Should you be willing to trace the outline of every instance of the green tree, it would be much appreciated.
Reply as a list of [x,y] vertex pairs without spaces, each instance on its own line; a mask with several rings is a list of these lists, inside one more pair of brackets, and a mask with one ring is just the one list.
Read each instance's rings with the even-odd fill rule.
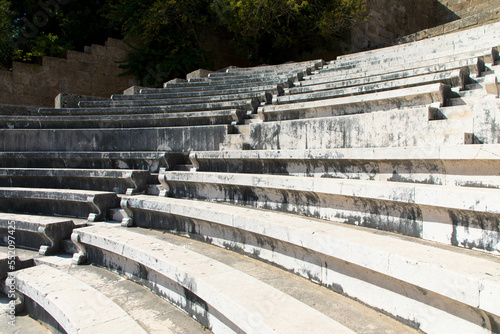
[[71,0],[19,0],[13,1],[0,0],[0,21],[2,25],[1,35],[2,45],[0,51],[3,66],[9,68],[12,60],[36,63],[45,55],[54,56],[61,56],[68,50],[83,50],[84,46],[94,43],[103,44],[108,37],[112,37],[112,31],[102,17],[99,17],[98,12],[103,4],[102,0],[77,1]]
[[13,26],[13,14],[10,9],[11,5],[10,1],[4,0],[0,0],[0,68],[9,69],[11,63],[13,51],[13,46],[12,42],[14,33]]
[[0,66],[9,68],[12,60],[38,62],[44,55],[59,56],[69,49],[82,50],[85,45],[103,44],[108,37],[124,38],[134,47],[121,66],[127,74],[132,74],[141,80],[141,84],[149,86],[159,86],[162,82],[200,68],[210,68],[211,56],[203,47],[199,37],[201,32],[231,38],[240,54],[256,63],[277,63],[290,60],[291,51],[309,50],[318,46],[333,45],[356,22],[364,18],[366,14],[366,0],[143,0],[139,1],[119,0],[90,0],[84,1],[66,0],[0,0]]
[[198,29],[206,29],[207,15],[209,11],[209,3],[205,0],[146,0],[139,2],[133,2],[125,0],[110,0],[105,8],[104,14],[112,26],[119,27],[120,31],[134,47],[134,51],[129,54],[128,58],[121,66],[128,71],[123,74],[133,74],[140,79],[142,85],[158,86],[168,79],[181,76],[188,72],[210,65],[210,55],[201,47],[198,35]]

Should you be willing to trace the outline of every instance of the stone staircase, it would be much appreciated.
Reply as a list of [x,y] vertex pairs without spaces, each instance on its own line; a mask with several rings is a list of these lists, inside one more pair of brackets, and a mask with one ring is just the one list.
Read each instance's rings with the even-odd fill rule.
[[401,45],[343,56],[329,62],[319,60],[245,68],[228,68],[202,78],[169,82],[159,89],[132,87],[126,94],[93,101],[86,98],[71,107],[31,109],[0,107],[0,272],[7,311],[0,315],[4,332],[129,333],[305,333],[499,333],[500,323],[500,107],[499,22],[481,27]]

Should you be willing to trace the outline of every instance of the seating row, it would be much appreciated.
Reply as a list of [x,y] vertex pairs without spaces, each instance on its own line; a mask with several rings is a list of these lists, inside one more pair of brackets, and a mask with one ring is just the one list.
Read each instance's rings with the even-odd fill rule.
[[[411,238],[314,219],[267,210],[202,201],[139,195],[122,199],[122,207],[127,214],[122,225],[150,228],[181,234],[188,234],[191,238],[200,239],[218,246],[238,251],[275,264],[312,280],[406,321],[411,322],[424,332],[440,332],[452,329],[461,332],[491,331],[499,322],[496,272],[499,268],[497,257],[424,242],[418,242]],[[88,249],[98,248],[110,250],[106,244],[123,251],[123,246],[133,242],[133,237],[124,235],[121,239],[115,232],[96,231],[87,236],[84,229],[77,229],[73,235],[89,254],[94,253]],[[157,258],[155,250],[140,262],[147,266],[156,265]],[[119,253],[137,259],[137,250]],[[143,246],[144,252],[152,247]],[[203,259],[203,269],[206,263]]]
[[328,80],[329,77],[324,77],[317,80],[312,79],[297,83],[297,87],[286,90],[287,94],[296,94],[315,91],[345,87],[356,86],[367,84],[372,84],[377,82],[381,83],[387,81],[413,77],[422,78],[422,84],[426,83],[424,75],[434,73],[438,73],[442,75],[446,72],[458,69],[463,71],[462,76],[459,80],[455,80],[452,85],[463,89],[467,81],[471,81],[471,77],[467,79],[466,75],[478,75],[485,71],[485,66],[483,61],[478,58],[472,58],[438,65],[434,65],[399,71],[385,72],[384,74],[371,76],[367,75],[359,76],[359,78],[341,80],[336,76]]
[[92,190],[112,191],[123,194],[126,193],[130,195],[138,193],[144,192],[148,183],[151,179],[151,172],[144,170],[116,169],[65,169],[59,168],[55,169],[49,168],[0,168],[0,187],[29,187],[35,184],[41,188],[66,188]]
[[[6,246],[15,244],[15,248],[26,248],[38,251],[40,255],[51,255],[57,253],[60,249],[62,240],[70,237],[75,225],[71,219],[58,217],[28,215],[18,214],[0,213],[0,230],[5,238],[2,237],[1,243]],[[9,234],[11,242],[9,244]]]
[[13,285],[17,291],[34,302],[52,317],[55,321],[55,329],[68,333],[115,333],[122,331],[129,333],[147,333],[130,315],[110,299],[100,292],[71,275],[47,265],[41,265],[8,274],[7,285]]
[[[436,58],[436,55],[431,54],[421,59],[415,59],[411,57],[408,59],[400,59],[389,61],[379,64],[367,66],[359,66],[355,68],[344,69],[336,68],[330,70],[324,69],[304,78],[303,82],[296,83],[296,85],[301,85],[310,83],[313,84],[317,81],[324,80],[328,80],[332,81],[335,77],[341,80],[363,76],[369,76],[385,74],[395,72],[421,68],[428,66],[437,66],[452,62],[458,62],[476,58],[479,59],[479,69],[484,70],[481,65],[494,65],[500,58],[498,51],[498,47],[482,48],[472,48],[466,52],[448,55]],[[476,74],[473,67],[470,73]]]
[[138,115],[122,114],[110,115],[103,111],[100,115],[80,115],[76,112],[72,115],[36,116],[0,116],[0,128],[9,129],[77,129],[102,128],[131,128],[188,126],[233,124],[241,124],[247,112],[242,109],[229,109],[227,110],[218,110],[190,112],[143,114]]
[[0,152],[0,162],[2,167],[17,168],[48,168],[53,169],[62,168],[105,169],[117,169],[146,170],[154,173],[158,172],[160,168],[172,169],[176,164],[184,164],[187,160],[186,154],[181,152],[149,151],[130,151],[126,152],[120,151],[27,151],[8,151],[6,152]]
[[81,218],[87,219],[92,222],[101,220],[106,217],[107,211],[118,206],[119,200],[115,192],[103,191],[71,189],[33,188],[11,187],[0,187],[0,211],[8,213],[25,213],[47,215],[52,215]]
[[130,152],[138,151],[181,152],[188,152],[192,150],[214,150],[219,148],[219,144],[224,141],[230,130],[229,125],[215,125],[211,126],[175,127],[135,128],[75,129],[0,129],[0,152],[37,152],[41,151],[62,152]]
[[[161,293],[191,314],[203,324],[215,332],[271,333],[275,332],[290,333],[304,333],[313,323],[316,333],[355,333],[344,326],[299,301],[253,277],[206,256],[189,250],[184,247],[162,242],[158,239],[134,233],[122,229],[94,226],[79,229],[74,231],[71,239],[80,247],[80,252],[74,255],[74,263],[83,263],[88,256],[93,262],[112,262],[123,270],[140,275],[133,267],[142,267],[143,272]],[[273,305],[266,313],[262,312],[262,307],[270,298],[273,300]],[[204,306],[198,310],[193,307],[195,302]]]
[[494,47],[500,45],[497,32],[500,25],[497,21],[496,23],[485,25],[479,27],[426,39],[419,41],[372,50],[345,55],[337,57],[336,63],[350,63],[360,61],[369,61],[379,59],[384,59],[396,55],[406,55],[414,57],[428,54],[433,55],[452,54],[459,53],[466,49],[486,47]]
[[268,94],[283,95],[285,85],[281,84],[266,85],[260,84],[254,86],[239,88],[233,88],[214,90],[206,90],[194,91],[184,90],[180,92],[158,93],[141,94],[119,95],[112,95],[111,100],[135,100],[158,99],[192,98],[195,97],[224,96],[242,94],[260,94],[263,92]]
[[266,150],[222,151],[209,151],[191,152],[189,156],[194,171],[221,173],[230,173],[273,174],[306,177],[403,182],[452,186],[500,189],[500,177],[494,172],[499,162],[500,148],[498,144],[481,145],[429,146],[318,149]]

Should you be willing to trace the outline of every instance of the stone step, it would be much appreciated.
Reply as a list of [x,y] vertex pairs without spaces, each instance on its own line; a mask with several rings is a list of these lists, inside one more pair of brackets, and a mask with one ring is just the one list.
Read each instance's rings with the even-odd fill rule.
[[92,333],[125,331],[129,333],[147,333],[130,315],[105,295],[72,275],[52,267],[44,265],[40,265],[15,272],[9,273],[9,284],[14,284],[17,291],[25,296],[25,300],[27,310],[41,308],[54,319],[53,327],[69,333]]
[[413,68],[406,64],[399,66],[391,66],[387,65],[381,66],[379,71],[369,68],[364,68],[364,70],[353,73],[352,71],[342,75],[337,74],[330,76],[321,75],[311,76],[309,80],[306,80],[296,83],[294,88],[289,89],[290,93],[307,91],[305,86],[313,86],[324,85],[331,88],[350,86],[396,79],[438,72],[467,67],[471,76],[476,76],[485,70],[484,61],[480,58],[467,58],[440,64],[432,60],[428,64],[422,63],[418,63]]
[[425,66],[429,66],[446,63],[452,61],[469,58],[480,57],[487,65],[493,65],[500,59],[498,51],[499,40],[497,43],[491,43],[485,35],[484,39],[485,43],[479,45],[474,43],[456,48],[452,46],[440,49],[440,51],[432,52],[428,49],[419,49],[408,52],[403,51],[392,54],[386,54],[372,58],[361,59],[352,61],[344,62],[336,60],[327,68],[317,71],[317,73],[322,73],[326,75],[331,75],[334,73],[344,73],[349,70],[356,72],[362,69],[370,70],[375,69],[379,70],[383,67],[390,68],[394,67],[399,68],[402,66],[405,68],[411,68]]
[[250,133],[250,129],[248,124],[251,122],[247,122],[247,120],[244,121],[246,122],[242,125],[237,125],[233,126],[235,135],[236,134],[241,134],[246,135]]
[[[337,61],[353,61],[363,59],[375,58],[381,55],[394,54],[405,52],[409,54],[416,55],[415,50],[423,50],[427,53],[436,53],[447,49],[454,50],[466,47],[472,45],[485,47],[487,43],[492,43],[492,47],[499,45],[497,32],[500,25],[499,23],[495,23],[453,33],[451,33],[419,41],[367,51],[337,57]],[[486,38],[491,36],[494,38]]]
[[39,108],[34,106],[14,105],[0,104],[0,115],[18,115],[20,116],[29,115],[33,113],[36,113]]
[[194,167],[190,164],[185,164],[181,165],[177,165],[175,168],[175,170],[180,171],[189,171]]
[[[427,242],[388,233],[271,211],[203,201],[145,196],[123,197],[122,206],[130,217],[121,224],[176,232],[223,247],[237,250],[299,274],[328,287],[401,319],[418,325],[421,331],[436,333],[452,330],[470,332],[481,331],[484,324],[484,313],[489,317],[491,326],[497,326],[499,319],[497,276],[500,267],[498,257],[468,250]],[[160,219],[164,215],[176,219]],[[85,230],[77,229],[74,234]],[[468,314],[465,318],[458,314]],[[112,231],[107,234],[115,236]]]
[[[133,233],[154,237],[159,242],[176,245],[218,261],[232,268],[236,269],[281,291],[335,320],[357,333],[410,333],[414,332],[411,328],[348,298],[297,276],[257,260],[195,240],[153,230],[133,229]],[[311,324],[312,332],[316,328],[316,324]],[[357,321],[361,316],[364,321]]]
[[0,138],[3,152],[49,151],[54,152],[73,152],[77,157],[78,152],[112,152],[122,152],[133,151],[141,152],[153,151],[188,152],[192,150],[218,149],[218,144],[224,141],[229,131],[229,125],[211,125],[207,126],[191,126],[141,128],[67,129],[0,129]]
[[276,65],[268,65],[252,67],[243,68],[237,67],[231,67],[226,70],[227,74],[246,74],[253,73],[251,74],[260,73],[271,73],[283,71],[287,71],[302,70],[306,68],[318,68],[323,66],[324,61],[320,59],[316,60],[308,61],[301,62],[287,63]]
[[299,103],[300,102],[314,101],[331,98],[376,92],[394,89],[425,85],[435,83],[441,83],[455,87],[459,87],[463,89],[470,79],[468,67],[460,70],[446,71],[426,75],[422,75],[400,79],[391,80],[370,84],[365,84],[357,86],[341,88],[335,88],[329,89],[329,85],[324,85],[310,86],[299,88],[297,94],[292,94],[292,90],[290,90],[290,95],[280,96],[273,97],[273,104]]
[[264,92],[252,93],[249,93],[226,95],[204,96],[200,97],[188,97],[182,98],[166,99],[120,100],[94,101],[82,101],[79,103],[79,107],[84,108],[94,108],[117,107],[151,106],[189,104],[212,103],[226,101],[241,101],[251,99],[255,99],[262,103],[271,103],[272,99],[272,94]]
[[[500,203],[500,192],[496,189],[465,187],[451,187],[432,184],[416,184],[403,182],[322,178],[276,175],[198,172],[165,171],[158,176],[164,190],[161,194],[177,198],[189,198],[278,210],[312,217],[364,226],[453,245],[475,245],[474,248],[500,255],[500,233],[492,231],[489,226],[495,226],[500,216],[500,207],[495,202]],[[470,225],[464,228],[477,229],[489,234],[490,238],[487,242],[485,237],[463,236],[459,243],[449,238],[455,222],[452,217],[470,220]],[[483,220],[481,227],[472,221],[480,216]],[[433,223],[442,226],[440,230],[433,230]],[[483,247],[482,242],[488,245]]]
[[[205,111],[213,110],[236,109],[251,110],[255,111],[258,106],[260,106],[260,101],[256,98],[251,99],[230,101],[215,102],[209,103],[187,104],[159,105],[155,106],[110,107],[80,108],[40,108],[38,112],[40,116],[71,115],[105,115],[109,116],[114,115],[137,114],[148,114],[159,113],[182,112]],[[155,100],[150,100],[154,102]]]
[[280,73],[267,74],[249,75],[237,75],[228,76],[228,75],[212,77],[212,76],[201,78],[194,78],[190,79],[186,82],[178,83],[172,83],[168,82],[164,84],[163,88],[198,87],[202,87],[216,85],[227,85],[247,83],[258,83],[264,81],[268,81],[271,79],[275,79],[281,81],[297,81],[302,79],[305,71],[302,71],[295,73],[291,71]]
[[390,61],[377,65],[361,65],[355,68],[348,69],[344,70],[340,69],[318,71],[310,76],[304,77],[304,81],[296,84],[307,85],[310,80],[312,84],[316,82],[321,83],[321,81],[328,80],[332,81],[335,78],[340,81],[345,79],[388,74],[395,72],[409,70],[429,66],[436,66],[458,61],[462,61],[473,58],[479,58],[487,67],[483,70],[488,70],[495,62],[499,58],[498,53],[498,48],[473,48],[468,52],[449,55],[445,57],[437,58],[433,55],[428,59],[424,60],[420,59],[407,59]]
[[66,189],[33,188],[0,187],[0,211],[12,213],[24,213],[48,215],[57,215],[81,218],[86,218],[90,221],[97,221],[104,218],[108,209],[114,207],[118,206],[119,200],[116,193],[112,192]]
[[[496,172],[500,163],[500,144],[484,145],[428,146],[356,148],[318,149],[227,151],[215,151],[191,152],[190,157],[194,170],[210,172],[245,173],[278,174],[294,176],[345,179],[403,182],[431,184],[450,186],[469,186],[500,189],[500,178]],[[468,117],[470,110],[463,111],[455,109],[457,107],[447,107],[440,109],[446,117],[453,118],[455,112],[460,118],[463,112]]]
[[75,226],[73,221],[69,219],[45,216],[25,215],[4,213],[0,213],[0,230],[3,236],[0,242],[5,246],[14,245],[15,248],[20,247],[37,250],[42,255],[48,255],[59,252],[62,240],[69,237],[72,231]]
[[283,85],[279,84],[275,84],[271,85],[259,85],[250,87],[238,88],[204,91],[183,91],[175,93],[166,93],[126,95],[114,95],[110,98],[113,100],[135,100],[158,99],[192,98],[193,97],[204,97],[232,95],[247,94],[261,94],[262,92],[275,95],[284,95],[284,90]]
[[277,77],[281,78],[297,80],[301,80],[303,76],[311,73],[310,69],[309,68],[305,69],[286,70],[269,73],[255,73],[243,74],[227,72],[215,72],[208,74],[208,77],[202,78],[193,79],[189,79],[189,82],[209,82],[213,83],[222,82],[235,82],[247,80],[256,81],[260,81],[267,78],[272,77]]
[[55,256],[35,259],[36,265],[46,265],[54,267],[80,280],[100,292],[128,313],[130,317],[134,320],[149,333],[174,333],[178,334],[205,333],[210,332],[173,305],[148,289],[126,278],[106,269],[93,266],[76,266],[72,265],[71,257],[65,256]]
[[327,149],[340,148],[425,146],[434,145],[459,145],[472,143],[466,134],[480,129],[474,125],[472,118],[456,120],[449,120],[437,121],[432,118],[436,115],[432,107],[418,108],[394,109],[381,112],[373,112],[369,113],[295,120],[291,121],[255,123],[250,125],[250,141],[251,149],[259,150],[296,149]]
[[450,86],[439,83],[408,88],[403,88],[379,92],[360,94],[352,96],[348,96],[297,103],[292,103],[277,105],[267,105],[259,108],[258,111],[259,118],[264,121],[296,119],[333,116],[370,112],[402,108],[427,106],[432,104],[445,105],[452,93]]
[[10,300],[7,296],[2,296],[0,293],[0,322],[2,325],[2,334],[16,334],[21,333],[20,329],[22,329],[22,333],[31,334],[50,334],[54,332],[48,327],[38,321],[33,319],[25,312],[18,311],[20,312],[11,315]]
[[75,115],[23,116],[0,116],[0,128],[11,129],[74,129],[103,128],[133,128],[156,127],[192,126],[205,125],[215,125],[237,123],[241,123],[246,112],[244,109],[228,109],[226,110],[218,110],[187,112],[162,113],[148,114],[117,114],[109,115],[105,113],[98,115]]
[[248,139],[248,135],[244,134],[236,133],[228,136],[226,143],[237,143],[242,142]]
[[105,169],[137,169],[146,170],[152,172],[157,172],[161,167],[169,169],[173,168],[177,163],[183,163],[188,160],[186,154],[178,152],[144,151],[142,152],[106,152],[42,151],[31,152],[23,151],[13,151],[11,152],[0,152],[0,158],[3,167],[20,168],[81,168],[88,169],[92,168]]
[[[120,267],[130,275],[134,273],[133,266],[144,266],[144,270],[148,272],[149,283],[169,300],[175,303],[202,324],[215,332],[229,332],[266,333],[276,332],[287,333],[302,333],[314,326],[316,333],[354,333],[353,331],[329,317],[283,292],[237,269],[205,255],[190,250],[183,246],[165,242],[153,236],[136,233],[126,229],[111,227],[94,226],[77,230],[71,238],[81,247],[82,252],[74,255],[74,261],[81,264],[86,257],[92,263],[121,263],[125,260],[129,262],[129,268]],[[103,258],[99,259],[86,249],[100,249],[103,253]],[[273,301],[271,309],[267,305],[270,297]]]
[[74,169],[60,168],[56,169],[48,168],[0,168],[0,187],[29,187],[35,184],[39,187],[46,188],[68,188],[90,190],[112,191],[116,193],[129,194],[139,193],[144,192],[151,175],[150,171],[140,170],[116,169]]
[[[4,284],[9,272],[16,270],[20,270],[26,268],[32,267],[34,264],[34,258],[38,257],[40,256],[38,251],[30,250],[25,249],[20,247],[16,247],[13,243],[9,246],[0,245],[0,298],[3,297],[2,293],[8,296],[9,288],[5,289],[5,285]],[[3,310],[0,305],[0,315]],[[4,304],[2,299],[0,304]]]
[[247,150],[251,149],[250,144],[245,142],[230,142],[226,143],[221,143],[219,147],[219,150],[224,151],[243,150]]
[[199,86],[176,87],[164,88],[159,88],[141,89],[140,94],[154,94],[173,93],[177,93],[189,91],[214,91],[232,89],[239,89],[253,87],[257,87],[273,85],[283,85],[283,87],[289,87],[293,85],[294,80],[290,79],[286,80],[277,78],[271,78],[256,82],[245,83],[231,84],[224,84],[224,83],[216,85],[216,84],[211,85]]

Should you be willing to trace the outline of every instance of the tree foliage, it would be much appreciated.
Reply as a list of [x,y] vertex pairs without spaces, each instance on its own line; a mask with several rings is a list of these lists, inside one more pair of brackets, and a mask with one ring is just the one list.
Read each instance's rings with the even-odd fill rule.
[[18,0],[14,1],[0,0],[0,18],[2,42],[0,46],[1,63],[2,67],[8,68],[13,60],[37,63],[43,55],[60,56],[70,49],[82,51],[84,46],[94,43],[103,43],[108,36],[112,38],[112,31],[104,20],[96,14],[104,4],[102,0],[77,1],[73,0]]
[[6,0],[0,0],[0,68],[8,68],[12,59],[13,47],[12,43],[13,33],[14,33],[12,28],[13,14],[10,10],[11,3]]
[[124,74],[133,74],[141,80],[141,84],[157,86],[166,80],[209,65],[209,54],[201,47],[198,35],[198,29],[203,29],[206,22],[206,15],[209,9],[208,2],[204,0],[146,0],[139,2],[133,2],[126,0],[110,0],[104,9],[105,17],[109,20],[111,25],[119,28],[121,33],[135,46],[134,51],[130,53],[127,60],[121,66],[127,70]]
[[210,68],[211,56],[203,47],[199,32],[218,34],[223,31],[225,36],[229,36],[240,54],[257,63],[273,63],[287,61],[291,50],[308,50],[317,46],[332,44],[352,25],[366,16],[366,0],[143,0],[139,1],[119,0],[0,0],[0,66],[9,68],[11,60],[36,62],[44,55],[59,56],[69,49],[82,50],[85,45],[101,44],[109,37],[126,38],[133,48],[128,57],[121,65],[127,74],[135,75],[143,85],[157,86],[167,79],[182,75],[198,68]]

